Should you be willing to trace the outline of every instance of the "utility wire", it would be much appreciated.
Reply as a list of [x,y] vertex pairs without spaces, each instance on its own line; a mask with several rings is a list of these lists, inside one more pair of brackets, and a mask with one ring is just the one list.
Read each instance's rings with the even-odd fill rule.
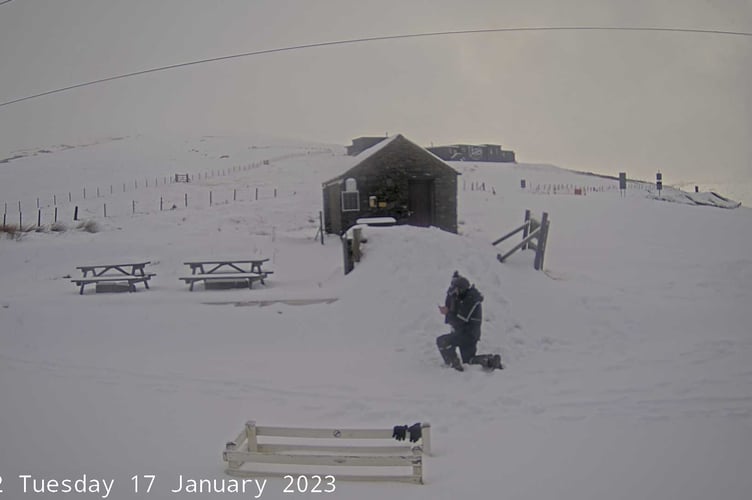
[[[390,35],[331,41],[314,43],[276,48],[210,58],[180,63],[117,75],[77,84],[23,97],[0,103],[0,107],[71,90],[117,80],[189,66],[260,55],[322,47],[412,38],[507,32],[554,31],[645,31],[702,34],[752,37],[752,32],[748,32],[702,29],[673,28],[663,27],[617,27],[595,26],[575,26],[571,27],[526,27],[478,29]],[[4,0],[5,4],[12,0]]]

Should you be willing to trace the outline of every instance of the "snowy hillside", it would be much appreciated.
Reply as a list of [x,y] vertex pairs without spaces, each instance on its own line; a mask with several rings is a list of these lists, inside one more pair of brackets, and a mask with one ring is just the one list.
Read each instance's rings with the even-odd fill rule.
[[[114,480],[110,498],[173,499],[178,476],[223,478],[222,449],[248,419],[268,425],[387,428],[422,421],[432,423],[434,455],[425,459],[425,486],[338,482],[335,493],[299,495],[362,500],[492,498],[747,500],[752,484],[747,470],[752,459],[752,210],[744,207],[730,210],[654,200],[648,190],[630,188],[622,198],[614,181],[542,165],[453,163],[459,171],[459,235],[417,227],[365,228],[364,258],[347,277],[343,273],[339,238],[316,239],[323,181],[338,175],[350,160],[339,146],[238,138],[160,139],[133,137],[18,157],[0,165],[0,201],[8,204],[8,222],[16,222],[20,201],[24,223],[34,225],[41,211],[43,229],[0,239],[0,498],[102,498],[104,493],[22,493],[21,474],[44,480],[87,477]],[[437,309],[455,269],[468,276],[484,295],[485,318],[479,351],[501,353],[507,369],[491,373],[469,368],[463,374],[444,367],[433,342],[447,329]],[[250,289],[190,291],[178,277],[186,274],[188,259],[268,256],[273,273],[267,283]],[[79,265],[148,259],[155,274],[150,290],[129,294],[80,294],[70,280]],[[520,224],[527,208],[537,217],[547,211],[552,221],[544,273],[533,271],[531,251],[516,254],[502,264],[495,257],[514,243],[490,244]],[[133,493],[132,475],[157,475],[149,495]],[[270,479],[260,499],[287,498],[282,480]],[[71,219],[76,205],[82,219],[96,221],[98,232],[81,231]],[[66,231],[49,231],[55,206]],[[171,182],[177,172],[193,175],[191,183]],[[199,498],[227,498],[231,493],[204,493]]]

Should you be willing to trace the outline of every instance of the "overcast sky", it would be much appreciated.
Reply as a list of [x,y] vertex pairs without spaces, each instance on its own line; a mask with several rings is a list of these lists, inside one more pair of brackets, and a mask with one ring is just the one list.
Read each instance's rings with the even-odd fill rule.
[[[70,91],[0,108],[0,158],[20,149],[83,141],[105,136],[161,133],[194,134],[271,135],[346,145],[356,136],[402,133],[418,144],[495,143],[516,151],[519,161],[552,163],[560,166],[649,178],[660,168],[666,183],[690,179],[719,181],[752,176],[752,37],[655,32],[595,31],[550,31],[460,35],[387,41],[300,50],[187,67]],[[127,0],[16,0],[0,5],[0,102],[104,77],[188,61],[293,45],[385,35],[471,29],[540,26],[623,26],[692,28],[752,32],[752,0],[379,0]]]

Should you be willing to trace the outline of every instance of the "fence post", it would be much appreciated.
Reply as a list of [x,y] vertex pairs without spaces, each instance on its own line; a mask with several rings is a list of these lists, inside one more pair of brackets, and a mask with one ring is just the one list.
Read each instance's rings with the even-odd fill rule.
[[133,200],[132,203],[132,214],[135,214],[135,200]]
[[4,212],[3,217],[3,231],[7,230],[6,229],[6,220],[7,212]]
[[343,262],[344,274],[347,274],[352,271],[354,266],[353,262],[351,258],[349,241],[346,234],[343,234],[341,237],[342,246],[343,250]]
[[209,196],[209,204],[211,208],[212,205],[212,192],[210,189]]
[[38,215],[37,226],[38,228],[41,227],[41,209],[38,209]]
[[360,245],[362,228],[358,227],[353,229],[352,252],[352,258],[354,262],[359,262],[361,254],[360,253]]
[[246,441],[247,451],[252,452],[258,452],[258,447],[256,423],[256,421],[246,421]]
[[22,230],[22,212],[19,212],[19,230]]
[[237,189],[234,189],[233,192],[233,201],[236,201],[237,195],[236,197],[237,193]]
[[108,217],[107,216],[106,203],[104,203],[103,206],[103,210],[104,218]]
[[54,223],[56,223],[58,218],[58,209],[59,208],[55,207],[54,212]]
[[319,211],[320,226],[319,227],[320,237],[320,241],[323,246],[324,244],[324,235],[323,216],[323,212]]
[[[523,240],[526,239],[529,234],[530,230],[530,224],[531,212],[528,208],[525,212],[524,221],[525,227],[524,225],[523,234]],[[525,250],[529,247],[526,243],[522,248],[522,250]]]
[[78,221],[78,206],[75,206],[74,213],[74,221]]
[[549,221],[547,212],[543,212],[538,235],[538,241],[536,247],[536,253],[534,263],[535,270],[542,270],[543,268],[544,257]]
[[163,209],[163,199],[164,198],[160,197],[160,211],[164,210]]
[[188,207],[188,196],[186,192],[184,196],[185,200],[185,207]]

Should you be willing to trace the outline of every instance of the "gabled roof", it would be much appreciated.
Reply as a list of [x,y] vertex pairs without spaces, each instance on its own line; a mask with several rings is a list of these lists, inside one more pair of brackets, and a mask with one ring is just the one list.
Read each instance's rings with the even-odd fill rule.
[[327,185],[339,181],[343,178],[348,176],[349,172],[358,166],[366,160],[396,141],[401,138],[409,143],[422,150],[428,155],[433,156],[437,161],[442,163],[449,169],[453,171],[458,175],[460,174],[453,168],[436,155],[424,148],[414,143],[400,134],[395,135],[387,138],[356,155],[352,157],[350,161],[345,165],[345,169],[343,173],[335,177],[324,182],[323,185]]

